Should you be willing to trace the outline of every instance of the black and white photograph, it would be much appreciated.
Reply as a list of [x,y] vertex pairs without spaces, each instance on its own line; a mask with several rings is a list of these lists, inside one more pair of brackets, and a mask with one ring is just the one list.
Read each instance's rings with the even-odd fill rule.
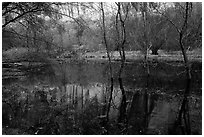
[[7,135],[202,135],[202,2],[170,2],[106,1],[91,2],[87,1],[77,2],[71,1],[21,2],[10,1],[1,3],[2,13],[2,53],[2,81],[1,104],[2,122],[1,135]]

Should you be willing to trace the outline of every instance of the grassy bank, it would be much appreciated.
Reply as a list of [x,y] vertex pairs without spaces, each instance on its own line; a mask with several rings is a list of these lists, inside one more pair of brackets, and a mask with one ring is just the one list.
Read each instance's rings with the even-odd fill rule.
[[[160,50],[159,53],[159,55],[155,55],[149,54],[148,56],[149,60],[153,60],[168,61],[183,61],[183,57],[181,52],[179,51],[165,52],[167,51]],[[105,51],[100,51],[96,52],[89,52],[83,55],[82,57],[90,60],[107,60],[107,55]],[[126,51],[126,57],[127,61],[136,60],[143,60],[144,58],[144,54],[140,51]],[[200,49],[196,49],[198,50],[188,51],[187,54],[188,56],[190,61],[197,61],[201,62],[202,60],[202,50]],[[111,56],[112,60],[119,60],[120,58],[120,56],[118,52],[116,50],[115,52],[111,52]]]
[[[42,52],[44,51],[37,52],[33,49],[21,48],[14,48],[3,52],[2,56],[3,62],[10,61],[26,61],[24,60],[30,61],[34,61],[38,62],[40,61],[44,61],[47,59],[63,60],[70,59],[75,59],[79,60],[83,59],[88,60],[107,60],[107,56],[106,51],[87,52],[81,53],[83,52],[73,51],[65,51],[61,53],[54,53]],[[173,51],[169,52],[161,50],[159,50],[158,55],[147,54],[150,61],[152,60],[169,61],[183,61],[183,57],[181,52],[179,51]],[[127,61],[142,60],[144,59],[144,54],[140,51],[126,51],[126,57]],[[202,49],[196,49],[192,51],[187,51],[187,54],[190,61],[197,61],[201,62],[202,60]],[[111,59],[114,61],[120,60],[120,56],[118,52],[114,51],[109,53],[111,53]]]

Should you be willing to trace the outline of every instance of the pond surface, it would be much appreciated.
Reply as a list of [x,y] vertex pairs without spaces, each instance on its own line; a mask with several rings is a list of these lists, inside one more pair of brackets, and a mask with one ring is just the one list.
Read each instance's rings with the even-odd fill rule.
[[[107,110],[107,106],[110,96],[110,75],[107,63],[91,61],[87,62],[83,61],[77,61],[75,62],[57,62],[39,67],[30,69],[24,73],[26,76],[3,78],[3,91],[2,95],[3,134],[107,134],[107,128],[103,125]],[[175,123],[178,117],[179,112],[183,99],[183,95],[185,88],[185,78],[184,67],[179,63],[161,63],[155,62],[150,64],[150,76],[148,80],[149,85],[147,86],[146,70],[142,62],[128,62],[125,67],[122,77],[123,87],[126,93],[127,105],[125,109],[127,114],[127,128],[123,124],[117,122],[120,113],[121,101],[123,97],[121,91],[118,80],[118,72],[120,68],[120,63],[113,63],[114,86],[109,116],[110,121],[108,127],[108,134],[185,134],[186,127],[185,123],[179,126]],[[202,86],[201,63],[196,63],[192,65],[193,79],[191,85],[191,91],[192,95],[188,98],[190,119],[191,134],[202,134],[201,124],[202,126],[202,103],[201,96]],[[7,73],[3,71],[3,76]]]

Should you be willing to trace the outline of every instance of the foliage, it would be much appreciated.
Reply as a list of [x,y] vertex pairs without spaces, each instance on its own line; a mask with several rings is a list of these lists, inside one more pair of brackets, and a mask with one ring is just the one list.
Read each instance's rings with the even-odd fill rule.
[[[20,21],[25,20],[26,20],[31,17],[36,17],[37,15],[41,15],[43,14],[48,16],[52,16],[52,12],[51,11],[55,10],[51,5],[53,4],[51,3],[42,3],[32,2],[28,3],[24,2],[3,2],[2,5],[2,14],[4,21],[3,25],[2,26],[3,28],[12,23],[16,21],[22,22]],[[33,20],[28,20],[31,21]]]
[[[2,2],[2,30],[3,68],[5,84],[2,89],[2,98],[3,134],[127,134],[129,129],[134,129],[135,124],[141,126],[138,131],[132,133],[150,133],[143,131],[147,129],[149,117],[154,109],[154,104],[148,108],[148,104],[153,103],[149,100],[150,96],[147,93],[147,89],[158,87],[162,87],[174,89],[178,85],[179,88],[185,88],[183,103],[180,108],[176,126],[186,126],[186,133],[191,134],[189,123],[186,119],[190,119],[186,112],[188,109],[188,97],[191,85],[194,91],[200,91],[201,79],[200,75],[201,69],[200,62],[197,64],[193,63],[194,59],[201,61],[201,50],[202,42],[202,4],[189,2],[183,3],[177,2],[173,3],[155,2],[130,2],[102,3],[86,2],[85,3],[73,2]],[[84,93],[82,86],[81,98],[77,96],[78,87],[73,86],[73,93],[63,92],[70,88],[66,84],[71,81],[83,83],[88,84],[87,78],[89,73],[96,79],[101,81],[108,74],[111,84],[105,89],[103,101],[106,101],[101,103],[99,98],[89,96],[89,88],[83,97]],[[133,85],[140,83],[145,90],[145,95],[140,102],[143,104],[140,114],[144,113],[145,119],[138,117],[142,124],[135,122],[131,128],[128,122],[129,107],[141,104],[132,102],[133,98],[128,98],[128,94],[127,87],[123,87],[122,78],[133,81]],[[96,68],[102,66],[104,62],[96,67],[85,67],[87,72],[82,75],[84,57],[95,58],[97,60],[101,59],[108,60],[108,64],[103,71],[103,75],[100,77],[94,73]],[[47,85],[40,85],[41,82],[34,76],[36,73],[41,76],[45,72],[57,79],[53,89]],[[33,81],[38,81],[39,83],[33,87],[23,87],[20,81],[29,77]],[[115,88],[114,84],[116,84],[121,92],[118,106],[115,106],[114,101]],[[133,67],[128,64],[142,68],[140,72],[144,72],[135,75],[129,72]],[[117,122],[110,118],[112,109],[117,109],[118,118]],[[18,84],[13,84],[7,83],[11,79],[17,79]],[[170,109],[163,109],[165,117],[164,120],[168,119],[167,111]],[[140,64],[143,55],[145,58],[145,64]],[[120,67],[112,60],[121,61]],[[187,124],[182,125],[182,117]],[[77,64],[65,64],[70,61]],[[59,64],[59,66],[50,66],[50,64]],[[74,75],[74,80],[72,81],[70,75]],[[173,65],[168,63],[172,61],[176,63]],[[187,79],[186,85],[182,83]],[[198,68],[198,73],[193,71]],[[153,55],[149,55],[151,49]],[[107,91],[110,98],[107,99]],[[115,82],[116,78],[120,83]],[[171,50],[181,50],[174,52]],[[134,64],[133,59],[138,64]],[[173,71],[169,72],[170,67]],[[74,66],[75,69],[70,69]],[[167,66],[168,69],[163,69]],[[84,83],[84,76],[86,79]]]
[[[101,106],[98,102],[97,98],[93,98],[85,102],[85,108],[81,110],[77,110],[75,107],[75,104],[63,104],[63,102],[60,103],[54,96],[56,96],[57,89],[47,89],[46,87],[36,86],[33,91],[29,91],[29,90],[16,84],[8,87],[3,87],[3,125],[5,134],[9,130],[13,128],[12,133],[16,130],[21,130],[21,134],[46,134],[44,135],[53,134],[103,134],[104,130],[101,125],[99,118],[98,120],[99,111]],[[48,99],[49,94],[53,94],[51,99]],[[24,116],[28,114],[28,117]],[[10,129],[6,129],[7,126]],[[6,134],[12,134],[11,132]]]
[[[3,30],[3,50],[7,50],[14,47],[22,47],[35,48],[38,52],[42,49],[48,52],[53,52],[56,50],[71,50],[75,47],[72,45],[77,45],[85,51],[91,51],[104,50],[105,46],[101,46],[103,37],[102,36],[102,31],[100,6],[96,3],[79,3],[75,2],[69,3],[44,3],[32,2],[28,3],[22,2],[4,2],[2,4]],[[135,2],[131,3],[125,2],[127,3],[122,3],[122,13],[124,14],[128,8],[129,13],[125,22],[125,26],[127,38],[125,45],[125,50],[143,50],[144,46],[147,46],[156,54],[159,49],[170,50],[179,50],[178,46],[176,29],[169,23],[167,19],[156,11],[157,9],[164,15],[179,25],[183,17],[182,8],[183,7],[182,3],[172,3],[168,5],[167,3],[139,3]],[[201,38],[202,34],[201,29],[201,10],[202,8],[200,3],[193,3],[193,7],[189,21],[189,33],[184,43],[188,43],[186,48],[190,50],[201,46]],[[105,18],[107,38],[109,45],[109,49],[113,51],[117,49],[116,22],[117,9],[115,4],[108,4],[104,3],[105,13]],[[146,14],[146,37],[143,33],[144,27],[142,16],[145,10]],[[143,43],[147,36],[148,38],[147,45]],[[112,6],[112,11],[107,7]]]

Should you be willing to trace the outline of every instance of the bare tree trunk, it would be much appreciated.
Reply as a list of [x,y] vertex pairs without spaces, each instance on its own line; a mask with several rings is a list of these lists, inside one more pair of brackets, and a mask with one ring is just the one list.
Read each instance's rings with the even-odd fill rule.
[[74,105],[75,97],[74,99],[75,93],[75,85],[73,85],[73,88],[72,93],[73,91],[72,96],[72,105]]
[[39,47],[36,42],[36,37],[37,35],[35,30],[33,30],[33,36],[34,34],[33,39],[33,44],[36,49],[37,52],[39,52]]
[[78,86],[76,84],[75,97],[75,109],[77,107],[78,103],[78,92],[77,94],[78,90]]
[[183,102],[182,101],[181,107],[179,112],[178,121],[181,126],[182,122],[181,124],[181,118],[183,114],[184,123],[186,128],[185,132],[188,134],[191,134],[191,127],[189,111],[188,102],[188,97],[190,94],[191,75],[191,71],[187,55],[186,56],[186,51],[185,49],[182,40],[183,42],[183,36],[185,32],[187,29],[188,22],[189,10],[189,4],[190,3],[186,2],[185,13],[185,18],[182,28],[180,32],[179,39],[179,44],[183,55],[185,68],[186,72],[186,88],[185,90]]
[[[29,34],[27,33],[31,32],[29,30],[29,25],[26,29],[26,40],[27,52],[29,53],[30,52],[29,47],[29,35],[28,37]],[[30,66],[30,62],[28,60],[28,66]]]
[[[118,46],[121,59],[121,66],[119,72],[119,78],[121,78],[122,72],[124,68],[125,62],[126,61],[125,50],[124,46],[126,41],[126,32],[125,25],[125,21],[127,17],[128,12],[127,12],[124,20],[122,19],[121,6],[120,2],[116,5],[118,5],[118,12],[119,18],[121,25],[121,36],[120,38],[120,34],[117,26],[116,27],[116,29],[118,33],[118,38],[119,42],[121,38],[122,40],[122,42],[120,42]],[[116,20],[116,25],[117,25],[118,25],[117,21],[118,23],[117,15]]]
[[143,3],[144,10],[142,11],[143,23],[144,29],[144,33],[145,47],[145,64],[147,71],[147,84],[146,82],[148,88],[148,81],[150,73],[148,59],[148,53],[149,49],[148,46],[149,44],[147,34],[147,5]]
[[81,104],[82,102],[81,106],[82,104],[81,108],[83,112],[83,87],[82,87],[81,100]]
[[[116,16],[116,25],[117,39],[117,48],[120,54],[121,61],[121,65],[118,74],[119,75],[118,77],[121,93],[122,91],[122,98],[120,106],[119,111],[118,123],[124,123],[125,127],[126,128],[122,131],[125,133],[127,133],[128,129],[127,109],[127,103],[126,92],[123,86],[122,79],[122,73],[124,69],[126,58],[125,54],[125,50],[124,46],[126,41],[126,36],[125,21],[127,17],[128,13],[128,11],[127,10],[124,19],[122,19],[121,7],[121,3],[119,2],[117,3],[116,3],[118,10]],[[119,31],[118,25],[118,21],[120,21],[120,28],[121,34]]]
[[192,8],[190,3],[188,2],[186,2],[185,5],[185,7],[183,7],[185,15],[183,25],[182,23],[181,29],[170,19],[165,15],[159,11],[159,10],[155,8],[158,12],[164,16],[175,28],[177,31],[179,35],[179,44],[183,57],[186,74],[186,86],[184,94],[184,98],[180,108],[178,117],[175,123],[180,125],[181,127],[182,121],[182,116],[183,116],[185,127],[186,125],[186,129],[183,129],[183,133],[191,134],[190,118],[188,106],[188,97],[190,94],[191,75],[191,70],[188,59],[188,56],[187,56],[185,47],[183,43],[184,36],[187,30],[188,24],[188,20],[191,8]]
[[77,9],[78,17],[80,14],[80,10],[79,12],[80,6],[79,8],[80,5],[77,1]]
[[126,120],[127,116],[126,109],[127,105],[126,94],[124,87],[123,88],[122,78],[117,79],[119,80],[119,83],[122,94],[122,98],[120,108],[119,112],[120,111],[119,115],[118,120],[119,123],[124,121],[126,124],[127,118]]
[[157,8],[154,9],[158,10],[156,11],[165,17],[174,27],[178,33],[179,35],[179,45],[182,52],[183,57],[184,61],[185,68],[186,74],[186,86],[185,93],[183,94],[188,95],[190,94],[190,90],[191,76],[191,70],[188,59],[185,48],[184,47],[183,41],[184,37],[185,32],[186,33],[188,25],[188,20],[191,9],[189,8],[192,8],[192,3],[186,2],[185,7],[183,7],[185,15],[184,22],[180,30],[179,27],[169,18],[164,14],[160,12]]
[[107,109],[106,118],[107,123],[109,120],[109,114],[111,103],[112,98],[113,86],[113,79],[112,68],[110,55],[108,46],[106,36],[106,31],[105,20],[105,16],[104,12],[103,3],[101,2],[102,19],[103,27],[103,35],[104,41],[106,48],[106,50],[109,62],[109,66],[111,79],[110,83],[111,81],[110,96]]
[[147,30],[148,32],[147,27],[147,13],[148,15],[147,11],[148,13],[147,9],[147,5],[143,3],[143,6],[144,10],[142,11],[143,23],[144,30],[143,34],[144,33],[145,49],[145,58],[144,56],[145,61],[145,65],[147,73],[145,74],[147,74],[146,78],[146,82],[145,95],[144,94],[145,100],[145,108],[144,123],[144,130],[146,130],[148,125],[148,94],[147,94],[149,86],[150,68],[149,70],[148,54],[149,56],[148,51],[149,53],[149,40],[147,34],[148,33]]

